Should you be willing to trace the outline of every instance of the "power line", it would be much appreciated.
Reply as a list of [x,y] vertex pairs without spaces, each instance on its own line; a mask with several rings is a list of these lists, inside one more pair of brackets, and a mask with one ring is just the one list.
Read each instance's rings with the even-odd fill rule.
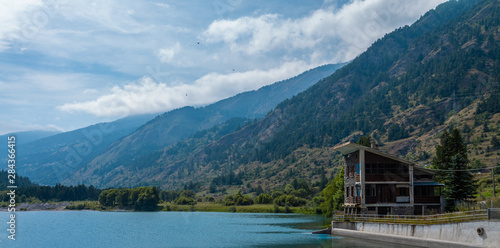
[[452,170],[436,169],[432,169],[424,167],[423,168],[434,171],[441,171],[445,172],[447,171],[451,172],[456,171],[471,171],[488,170],[498,168],[500,168],[500,166],[492,166],[494,167],[489,167],[473,169],[468,169],[456,170]]

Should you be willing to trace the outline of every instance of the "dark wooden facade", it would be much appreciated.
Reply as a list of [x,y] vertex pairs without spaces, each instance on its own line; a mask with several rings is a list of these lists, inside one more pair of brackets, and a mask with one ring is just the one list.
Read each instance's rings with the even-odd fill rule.
[[440,188],[442,184],[435,183],[433,180],[434,172],[417,166],[410,162],[390,155],[373,148],[362,146],[358,144],[350,142],[333,148],[344,154],[344,171],[345,199],[344,208],[347,213],[390,214],[423,214],[427,212],[431,209],[435,211],[436,209],[443,210],[443,200],[440,194]]

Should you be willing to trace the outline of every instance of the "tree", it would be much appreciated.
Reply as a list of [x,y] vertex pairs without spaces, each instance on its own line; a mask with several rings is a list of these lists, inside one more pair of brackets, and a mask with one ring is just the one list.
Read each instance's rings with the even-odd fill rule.
[[388,141],[392,141],[401,139],[406,138],[409,136],[408,132],[405,128],[398,124],[392,124],[388,131]]
[[500,142],[498,138],[494,135],[491,139],[491,143],[493,150],[497,150],[500,149]]
[[467,149],[460,134],[459,129],[453,129],[451,135],[446,131],[442,134],[440,144],[436,148],[436,155],[432,162],[432,167],[439,170],[436,176],[436,180],[445,183],[444,194],[455,201],[459,201],[472,198],[475,192],[473,174],[469,171],[467,171],[469,162],[467,154]]
[[141,187],[141,192],[138,199],[137,200],[137,205],[135,206],[135,210],[144,211],[153,211],[157,209],[158,208],[158,204],[160,200],[159,193],[159,192],[155,185],[154,187]]
[[209,187],[209,193],[216,193],[217,191],[217,185],[212,181]]
[[372,140],[371,136],[360,136],[357,142],[357,143],[362,145],[364,146],[371,147],[371,140]]
[[268,194],[261,194],[255,198],[255,203],[258,204],[271,204],[273,202],[273,198]]
[[445,186],[445,194],[450,198],[457,200],[464,200],[468,199],[473,198],[476,191],[474,184],[474,177],[471,172],[467,171],[463,171],[464,167],[467,163],[468,162],[464,160],[464,156],[456,155],[451,158],[450,169],[455,170],[447,173],[444,180]]
[[334,211],[341,210],[344,202],[344,169],[342,168],[335,178],[331,181],[321,193],[324,199],[324,201],[320,203],[320,208],[325,216],[330,217],[332,216]]

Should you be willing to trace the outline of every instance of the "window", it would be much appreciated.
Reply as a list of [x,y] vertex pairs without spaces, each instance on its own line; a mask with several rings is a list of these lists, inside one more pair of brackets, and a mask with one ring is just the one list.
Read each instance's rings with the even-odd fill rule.
[[398,187],[398,196],[409,196],[409,188],[404,187],[400,187],[399,189]]
[[415,190],[415,196],[434,196],[434,187],[415,187],[414,192]]
[[365,171],[367,174],[371,174],[372,172],[372,168],[371,170],[372,165],[370,164],[365,164]]
[[366,173],[369,174],[383,174],[387,173],[396,174],[408,174],[409,172],[408,166],[407,166],[403,164],[397,164],[377,163],[369,163],[371,164],[366,164],[365,169]]
[[366,192],[366,196],[369,197],[375,197],[376,195],[376,185],[372,184],[366,184],[365,188]]

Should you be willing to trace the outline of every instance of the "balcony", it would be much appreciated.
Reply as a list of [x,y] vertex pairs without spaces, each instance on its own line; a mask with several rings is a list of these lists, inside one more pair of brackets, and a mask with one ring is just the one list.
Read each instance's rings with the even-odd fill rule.
[[352,196],[354,197],[348,197],[345,199],[345,203],[356,204],[361,204],[361,197],[357,196]]
[[396,203],[409,203],[410,201],[410,197],[408,196],[397,196],[396,199]]

